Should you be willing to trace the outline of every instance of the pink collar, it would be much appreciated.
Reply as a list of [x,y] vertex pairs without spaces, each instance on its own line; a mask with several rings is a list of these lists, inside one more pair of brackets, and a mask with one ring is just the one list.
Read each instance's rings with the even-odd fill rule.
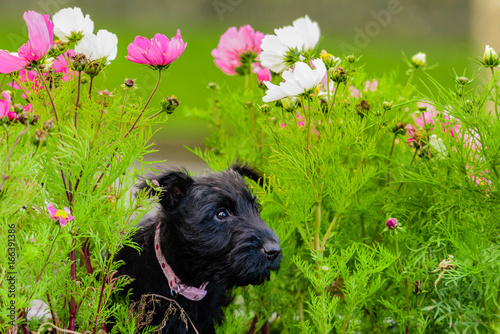
[[160,244],[160,224],[158,224],[156,230],[155,236],[155,240],[154,244],[156,256],[164,274],[167,278],[172,295],[179,294],[183,295],[186,298],[193,301],[198,301],[204,298],[207,293],[205,289],[208,283],[208,282],[203,283],[199,288],[194,287],[183,284],[180,280],[175,274],[172,269],[168,264],[164,256],[161,251]]

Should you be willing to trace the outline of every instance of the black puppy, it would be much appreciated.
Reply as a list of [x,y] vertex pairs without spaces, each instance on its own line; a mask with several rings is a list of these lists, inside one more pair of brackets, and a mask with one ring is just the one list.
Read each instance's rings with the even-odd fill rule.
[[[260,217],[258,203],[245,184],[243,177],[248,177],[257,182],[262,182],[260,176],[248,166],[236,165],[225,171],[216,173],[209,173],[192,177],[181,171],[169,171],[156,179],[162,189],[160,196],[160,209],[156,217],[142,222],[142,227],[132,239],[142,248],[142,253],[130,247],[122,249],[115,259],[126,262],[119,270],[119,275],[129,275],[133,280],[127,288],[132,289],[131,300],[145,304],[147,295],[157,295],[154,312],[150,312],[150,325],[159,325],[162,333],[194,333],[193,325],[199,333],[215,333],[214,323],[221,324],[224,307],[231,303],[230,289],[235,286],[258,285],[269,279],[271,270],[278,270],[282,256],[279,240],[275,234]],[[145,306],[151,310],[153,306],[150,302]]]

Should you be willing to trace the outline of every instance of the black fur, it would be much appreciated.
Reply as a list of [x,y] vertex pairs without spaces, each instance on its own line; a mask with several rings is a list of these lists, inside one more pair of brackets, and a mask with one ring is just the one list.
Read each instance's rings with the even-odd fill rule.
[[[142,227],[132,239],[143,248],[141,253],[131,248],[124,248],[118,254],[115,260],[122,260],[126,263],[119,268],[119,275],[129,275],[133,280],[129,287],[132,291],[132,300],[137,301],[145,294],[155,294],[174,299],[185,311],[199,333],[215,333],[214,324],[221,323],[223,316],[223,307],[231,303],[230,289],[235,286],[258,285],[269,279],[271,270],[278,270],[282,254],[277,236],[259,216],[259,205],[246,186],[243,177],[248,177],[257,182],[262,180],[258,173],[247,166],[236,164],[224,172],[206,174],[192,177],[183,171],[169,171],[156,179],[163,189],[160,199],[161,208],[155,218],[141,222]],[[160,229],[161,249],[168,263],[176,274],[185,284],[197,287],[208,281],[207,294],[201,301],[191,301],[181,295],[173,296],[154,252],[154,235],[157,224],[161,225]],[[186,325],[179,317],[179,311],[169,317],[161,333],[186,333]],[[160,307],[156,307],[152,325],[160,324],[170,304],[168,301],[162,301]],[[221,210],[227,210],[226,219],[219,214]],[[190,323],[188,333],[195,333]],[[144,186],[154,195],[155,191],[148,186]]]

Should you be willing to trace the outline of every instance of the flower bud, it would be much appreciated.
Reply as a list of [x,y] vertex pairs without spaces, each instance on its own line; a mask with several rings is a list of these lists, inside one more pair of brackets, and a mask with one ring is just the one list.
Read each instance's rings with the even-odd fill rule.
[[396,218],[389,218],[386,222],[387,228],[391,229],[391,230],[396,228],[398,224],[398,222]]
[[386,110],[390,110],[392,107],[392,102],[384,101],[382,105],[383,109]]
[[22,113],[24,111],[24,107],[20,104],[16,104],[12,107],[14,107],[14,111],[17,113]]
[[418,280],[413,282],[413,293],[416,295],[420,294],[421,292],[422,294],[421,280]]
[[173,95],[171,96],[169,96],[164,100],[160,103],[162,110],[160,111],[165,112],[168,114],[172,114],[177,107],[178,107],[180,103],[177,98]]
[[369,111],[370,109],[369,103],[365,100],[361,100],[359,104],[356,106],[360,109],[364,110]]
[[45,131],[41,129],[37,129],[34,134],[36,142],[40,144],[44,143],[46,140],[48,135],[47,131]]
[[35,114],[30,122],[30,125],[36,125],[40,118],[40,116],[36,114]]
[[358,115],[359,115],[362,117],[366,116],[368,113],[368,112],[370,109],[369,103],[365,100],[361,100],[359,104],[357,106],[358,112],[357,110]]
[[292,99],[292,98],[287,97],[277,101],[276,104],[278,107],[282,107],[285,111],[289,111],[290,112],[294,110],[296,106],[296,99]]
[[132,79],[125,79],[124,84],[126,87],[130,88],[134,87],[135,83],[136,82]]
[[74,70],[79,72],[84,71],[85,67],[89,61],[85,54],[81,53],[78,53],[71,57],[72,59],[71,66]]
[[466,100],[464,106],[465,111],[469,113],[473,111],[474,107],[474,103],[470,100]]
[[320,54],[320,57],[323,61],[327,69],[332,68],[339,66],[341,62],[340,58],[336,57],[335,58],[332,54],[328,53],[324,50],[322,50]]
[[106,98],[107,97],[114,97],[113,92],[111,92],[108,90],[104,90],[102,91],[98,91],[98,94],[101,96]]
[[350,55],[346,56],[346,60],[350,63],[354,63],[357,60],[355,56],[353,55]]
[[105,65],[106,64],[99,60],[97,60],[86,64],[84,70],[86,74],[93,78],[94,77],[98,75],[101,72]]
[[207,88],[211,90],[219,90],[220,88],[220,87],[217,83],[211,82],[209,84],[208,82]]
[[420,52],[416,54],[411,58],[411,63],[415,68],[419,68],[427,66],[426,59],[426,54],[421,52]]
[[20,113],[22,114],[18,114],[18,119],[21,124],[26,125],[29,121],[29,117],[27,113]]
[[486,45],[485,50],[483,57],[483,65],[487,67],[495,67],[499,65],[500,64],[500,60],[498,55],[493,48],[492,48],[488,45]]
[[267,104],[264,104],[259,107],[259,108],[262,112],[267,113],[271,111],[271,107]]
[[45,121],[43,126],[45,130],[49,131],[54,125],[54,119],[50,118],[52,119]]
[[469,78],[461,76],[462,77],[457,77],[456,80],[459,85],[466,85],[472,82]]
[[347,72],[340,66],[339,66],[334,69],[333,68],[333,72],[331,68],[330,71],[331,78],[334,82],[341,83],[347,81]]

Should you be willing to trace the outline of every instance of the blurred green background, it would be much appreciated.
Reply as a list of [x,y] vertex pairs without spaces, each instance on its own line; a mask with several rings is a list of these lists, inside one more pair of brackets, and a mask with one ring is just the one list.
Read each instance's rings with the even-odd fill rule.
[[[95,87],[112,90],[122,83],[125,78],[135,78],[145,99],[156,83],[156,72],[142,65],[129,62],[125,59],[127,45],[138,35],[150,38],[157,32],[170,37],[174,36],[177,28],[181,29],[182,37],[188,44],[184,54],[165,72],[161,86],[151,106],[157,106],[159,101],[168,95],[174,94],[181,102],[179,109],[156,135],[155,140],[158,144],[159,156],[175,163],[195,159],[191,154],[178,147],[200,145],[208,131],[206,124],[180,116],[184,108],[203,108],[208,105],[209,93],[206,87],[209,82],[215,82],[221,85],[242,86],[243,78],[227,76],[214,65],[210,51],[216,47],[220,36],[228,27],[249,24],[256,30],[271,34],[275,28],[291,24],[293,20],[306,14],[319,23],[322,34],[321,47],[336,56],[352,51],[363,56],[361,60],[370,76],[376,77],[396,69],[401,82],[406,82],[405,69],[402,53],[409,57],[418,52],[426,52],[428,64],[439,64],[429,73],[447,87],[454,85],[452,68],[461,75],[466,68],[468,76],[473,76],[474,65],[473,58],[482,56],[484,45],[478,36],[486,36],[485,19],[482,13],[493,11],[482,8],[489,0],[436,0],[366,0],[350,1],[346,0],[316,1],[279,0],[273,1],[253,0],[131,1],[94,1],[50,0],[20,1],[1,3],[0,48],[15,51],[27,40],[27,29],[22,17],[23,11],[30,10],[52,14],[63,8],[78,6],[94,20],[94,33],[99,29],[106,29],[117,34],[119,39],[118,56],[106,72],[106,79]],[[494,40],[485,43],[495,45]]]

